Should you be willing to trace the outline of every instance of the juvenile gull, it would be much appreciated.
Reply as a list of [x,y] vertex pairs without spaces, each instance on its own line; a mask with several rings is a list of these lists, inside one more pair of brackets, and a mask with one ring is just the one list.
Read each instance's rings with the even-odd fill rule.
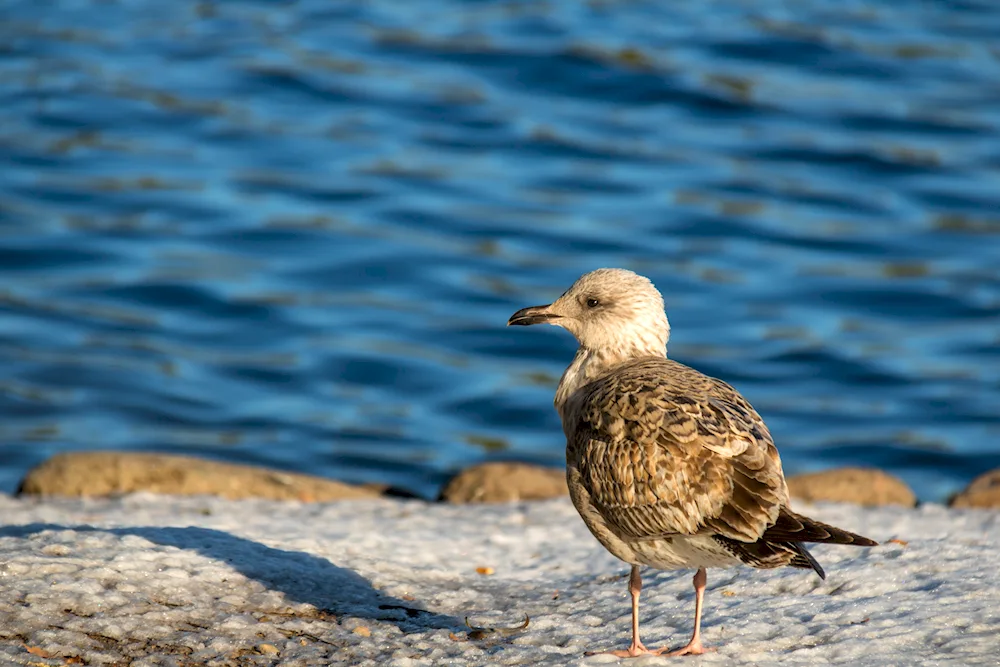
[[[553,324],[567,329],[579,341],[579,349],[560,381],[554,398],[567,441],[567,479],[572,501],[591,532],[606,549],[632,567],[628,585],[632,603],[632,642],[628,649],[608,652],[618,656],[702,654],[700,622],[708,567],[727,567],[743,563],[757,568],[794,567],[811,569],[825,579],[824,570],[802,545],[806,541],[874,547],[874,541],[792,512],[778,452],[761,417],[732,386],[665,357],[670,330],[661,294],[647,278],[623,269],[600,269],[584,275],[553,304],[525,308],[513,314],[507,325]],[[693,581],[696,594],[694,629],[689,644],[677,650],[647,649],[639,639],[638,602],[641,587],[640,564],[660,569],[698,568]]]

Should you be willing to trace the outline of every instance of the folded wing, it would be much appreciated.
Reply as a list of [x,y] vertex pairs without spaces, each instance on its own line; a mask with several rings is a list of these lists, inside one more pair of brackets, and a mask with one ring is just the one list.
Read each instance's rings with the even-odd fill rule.
[[625,540],[647,540],[679,535],[714,534],[742,542],[755,542],[778,520],[781,507],[787,505],[788,498],[779,457],[770,435],[760,416],[733,387],[669,359],[649,358],[633,362],[587,387],[575,403],[567,430],[568,461],[575,466],[593,504],[612,531]]

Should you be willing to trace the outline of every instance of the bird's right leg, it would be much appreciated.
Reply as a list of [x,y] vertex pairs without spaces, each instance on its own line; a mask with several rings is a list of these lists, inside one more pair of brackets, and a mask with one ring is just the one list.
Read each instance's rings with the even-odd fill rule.
[[632,642],[629,648],[625,653],[629,656],[635,656],[648,651],[639,639],[639,599],[642,586],[640,571],[638,565],[632,565],[629,581],[629,591],[631,596],[632,612]]

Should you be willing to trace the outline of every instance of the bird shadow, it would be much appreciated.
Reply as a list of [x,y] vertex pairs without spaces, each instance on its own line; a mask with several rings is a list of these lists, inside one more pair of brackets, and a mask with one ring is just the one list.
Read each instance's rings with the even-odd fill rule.
[[316,608],[321,615],[348,616],[392,623],[405,633],[424,631],[430,629],[456,629],[462,627],[462,622],[454,617],[424,609],[375,589],[369,581],[351,569],[339,566],[327,559],[303,552],[275,548],[219,530],[197,527],[160,527],[148,526],[105,528],[83,525],[70,526],[44,523],[34,523],[25,525],[0,526],[0,537],[22,538],[46,531],[100,532],[121,536],[137,536],[156,544],[195,552],[210,559],[224,562],[248,578],[256,580],[268,589],[279,591],[291,602],[306,603]]

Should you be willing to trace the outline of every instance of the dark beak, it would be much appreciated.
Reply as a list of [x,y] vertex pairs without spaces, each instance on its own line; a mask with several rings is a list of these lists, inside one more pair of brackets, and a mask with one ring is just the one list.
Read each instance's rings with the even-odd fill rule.
[[514,313],[508,320],[508,326],[515,325],[519,325],[524,326],[550,322],[560,317],[549,310],[551,304],[546,305],[535,306],[524,308]]

